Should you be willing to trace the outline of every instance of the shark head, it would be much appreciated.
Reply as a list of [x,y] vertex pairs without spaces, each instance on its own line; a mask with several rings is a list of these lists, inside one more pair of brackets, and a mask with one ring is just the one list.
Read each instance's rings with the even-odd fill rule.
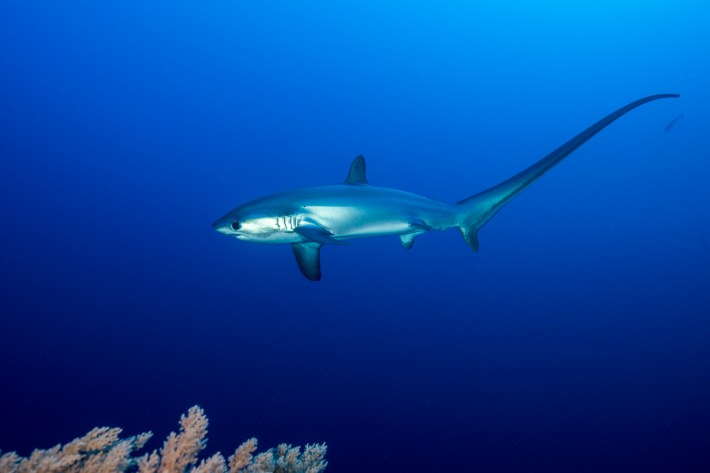
[[296,217],[289,215],[284,215],[280,212],[258,205],[249,204],[236,208],[214,222],[211,227],[220,233],[245,241],[265,243],[288,243],[300,240],[300,236],[293,231],[296,224]]
[[223,234],[241,239],[240,236],[244,235],[243,223],[244,219],[233,213],[235,212],[230,212],[217,220],[212,224],[212,228],[216,231]]

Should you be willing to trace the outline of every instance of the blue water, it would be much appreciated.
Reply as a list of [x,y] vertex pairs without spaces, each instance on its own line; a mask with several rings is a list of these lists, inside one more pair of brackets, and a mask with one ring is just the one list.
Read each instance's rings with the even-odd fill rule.
[[[328,442],[329,472],[629,472],[710,472],[710,158],[706,147],[709,126],[710,10],[702,1],[488,2],[303,2],[175,1],[67,2],[6,0],[0,4],[0,449],[24,453],[70,440],[97,425],[120,425],[128,435],[153,429],[155,449],[190,405],[201,404],[211,421],[208,450],[227,453],[253,435],[265,449],[278,443]],[[209,224],[232,208],[255,197],[295,187],[341,182],[354,155],[366,155],[369,181],[451,203],[492,186],[528,166],[595,121],[638,97],[667,92],[684,94],[680,99],[651,102],[614,123],[506,207],[480,233],[481,253],[472,253],[455,230],[424,234],[408,252],[395,237],[366,239],[322,250],[323,281],[313,284],[301,276],[288,246],[243,243],[214,232]],[[682,112],[685,116],[666,134],[665,125]]]

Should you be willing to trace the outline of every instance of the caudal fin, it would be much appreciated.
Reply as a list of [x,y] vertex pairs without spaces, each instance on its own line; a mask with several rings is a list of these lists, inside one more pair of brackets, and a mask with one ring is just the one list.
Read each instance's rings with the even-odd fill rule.
[[457,203],[459,210],[457,221],[457,226],[467,243],[474,251],[478,251],[478,243],[477,232],[486,223],[504,206],[516,196],[537,180],[555,165],[604,128],[628,112],[644,104],[658,99],[679,97],[679,94],[658,94],[639,99],[621,108],[601,119],[536,163],[518,174],[491,188],[461,201]]

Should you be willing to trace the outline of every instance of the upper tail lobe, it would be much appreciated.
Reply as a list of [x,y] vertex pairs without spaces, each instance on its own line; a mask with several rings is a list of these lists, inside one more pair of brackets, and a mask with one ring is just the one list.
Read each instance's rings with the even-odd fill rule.
[[523,171],[503,182],[489,189],[461,201],[457,203],[459,211],[457,219],[457,226],[466,241],[473,250],[478,251],[478,243],[477,232],[486,223],[505,205],[562,160],[604,128],[628,112],[646,103],[659,99],[680,97],[680,94],[658,94],[639,99],[613,112],[589,127],[539,161]]

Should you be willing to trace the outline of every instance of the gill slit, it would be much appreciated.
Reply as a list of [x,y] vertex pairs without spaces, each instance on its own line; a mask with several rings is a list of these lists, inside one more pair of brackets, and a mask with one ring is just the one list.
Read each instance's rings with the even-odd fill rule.
[[280,231],[294,231],[301,222],[304,216],[298,215],[285,215],[283,216],[276,216],[275,221],[276,228]]

